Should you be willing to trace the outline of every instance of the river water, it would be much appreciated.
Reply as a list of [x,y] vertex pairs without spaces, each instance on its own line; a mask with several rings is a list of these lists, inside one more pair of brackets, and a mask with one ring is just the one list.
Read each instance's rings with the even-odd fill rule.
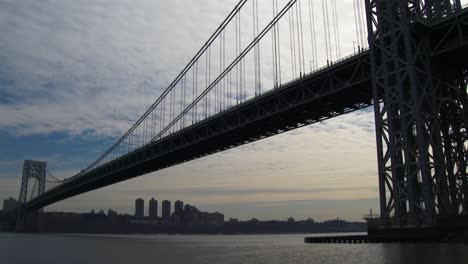
[[390,264],[419,263],[429,264],[433,263],[464,264],[468,263],[468,245],[458,244],[303,244],[304,235],[140,235],[58,235],[36,234],[12,234],[0,233],[0,264],[87,264],[154,263],[163,264],[194,263],[232,263],[253,264],[306,263],[310,264],[317,263],[325,264],[336,263],[354,263],[358,264],[386,263]]

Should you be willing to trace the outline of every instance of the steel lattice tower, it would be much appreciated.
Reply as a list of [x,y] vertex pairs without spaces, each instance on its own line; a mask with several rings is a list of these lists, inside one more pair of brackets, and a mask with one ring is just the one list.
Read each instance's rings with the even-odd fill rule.
[[[30,231],[37,230],[37,213],[42,212],[42,209],[38,209],[35,213],[28,212],[24,208],[27,202],[28,186],[30,179],[36,179],[38,184],[37,193],[38,196],[42,195],[45,191],[46,177],[47,172],[46,168],[47,166],[46,162],[34,161],[29,160],[25,160],[24,162],[19,201],[19,206],[17,212],[16,219],[16,231],[22,232],[23,231]],[[29,214],[29,222],[27,219]],[[35,191],[33,187],[33,192]]]
[[38,185],[37,194],[38,196],[44,193],[45,189],[46,177],[46,162],[35,161],[25,160],[24,162],[22,178],[21,185],[19,200],[19,204],[24,204],[27,202],[27,198],[28,184],[30,179],[35,179],[38,181]]
[[460,0],[366,0],[367,21],[372,70],[372,81],[375,105],[381,219],[388,226],[434,226],[441,217],[456,216],[467,213],[468,207],[467,158],[466,144],[467,138],[467,76],[466,71],[455,68],[449,71],[440,69],[448,66],[438,64],[431,58],[430,41],[425,25],[461,10]]

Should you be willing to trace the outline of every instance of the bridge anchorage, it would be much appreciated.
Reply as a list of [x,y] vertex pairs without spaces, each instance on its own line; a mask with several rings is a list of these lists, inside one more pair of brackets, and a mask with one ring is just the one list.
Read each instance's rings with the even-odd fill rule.
[[[24,212],[31,212],[67,198],[228,149],[341,115],[373,105],[375,117],[380,205],[380,217],[367,217],[370,237],[375,241],[385,241],[385,238],[396,237],[401,240],[417,240],[422,236],[438,239],[468,234],[468,187],[467,164],[468,115],[467,111],[468,59],[468,10],[462,8],[459,0],[365,0],[365,16],[356,12],[355,17],[363,26],[367,21],[368,50],[363,36],[365,31],[356,24],[358,51],[344,59],[339,58],[340,51],[336,1],[322,1],[326,51],[321,58],[317,48],[317,36],[314,6],[319,1],[302,1],[309,4],[309,16],[303,15],[300,0],[291,0],[282,8],[273,0],[273,20],[269,16],[264,28],[260,27],[258,0],[252,0],[247,16],[241,16],[240,12],[246,9],[248,0],[241,0],[206,43],[170,85],[129,131],[92,164],[67,180],[59,181],[54,177],[54,185],[27,201],[20,199]],[[245,22],[249,16],[253,37],[246,40],[246,34],[242,34],[241,19]],[[272,65],[272,73],[265,74],[265,63]],[[306,50],[304,43],[307,38],[311,40],[310,51]],[[225,48],[230,43],[235,43],[235,51]],[[306,56],[310,66],[311,73],[306,73]],[[364,0],[355,0],[355,6],[362,6]],[[288,38],[289,47],[279,37]],[[246,74],[246,68],[253,72],[251,78]],[[272,48],[267,53],[261,47]],[[319,69],[319,59],[325,66]],[[264,91],[266,86],[272,87],[270,91]],[[252,58],[252,65],[245,64]]]

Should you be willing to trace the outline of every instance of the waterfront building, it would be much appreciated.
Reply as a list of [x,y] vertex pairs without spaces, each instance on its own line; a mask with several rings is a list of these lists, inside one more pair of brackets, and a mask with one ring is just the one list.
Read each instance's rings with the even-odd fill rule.
[[163,200],[165,201],[162,201],[162,216],[163,220],[168,221],[170,219],[171,211],[171,202],[167,200]]
[[149,218],[152,220],[156,220],[158,216],[158,201],[153,198],[149,201]]
[[209,224],[223,225],[224,223],[224,214],[222,214],[218,212],[213,212],[215,213],[209,213],[207,214],[206,223]]
[[183,214],[184,208],[184,203],[182,201],[178,200],[174,203],[174,214],[177,215],[181,216]]
[[141,219],[144,217],[144,200],[140,198],[139,198],[135,200],[135,217]]
[[9,199],[5,199],[3,202],[3,211],[6,213],[16,212],[15,211],[18,205],[17,199],[16,201],[15,199],[10,197]]

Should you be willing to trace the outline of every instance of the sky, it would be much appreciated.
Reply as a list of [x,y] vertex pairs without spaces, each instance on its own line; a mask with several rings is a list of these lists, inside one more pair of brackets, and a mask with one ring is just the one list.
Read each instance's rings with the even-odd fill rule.
[[[238,0],[177,0],[173,1],[155,0],[40,0],[0,0],[0,111],[0,198],[18,197],[23,159],[46,160],[50,173],[59,178],[68,178],[93,161],[135,122],[156,99],[208,38],[236,4]],[[48,206],[46,211],[70,211],[83,212],[111,208],[122,213],[133,213],[134,199],[182,200],[202,210],[223,212],[227,218],[285,219],[291,216],[297,219],[313,218],[319,221],[338,217],[359,222],[371,208],[378,212],[378,189],[373,108],[363,110],[276,136],[97,190]],[[356,39],[352,0],[337,0],[339,17],[342,55],[353,53],[353,43]],[[326,61],[323,37],[318,40],[320,63]],[[323,29],[317,21],[317,34],[323,34]],[[266,1],[259,0],[261,12],[266,6]],[[266,87],[269,76],[265,75]]]

